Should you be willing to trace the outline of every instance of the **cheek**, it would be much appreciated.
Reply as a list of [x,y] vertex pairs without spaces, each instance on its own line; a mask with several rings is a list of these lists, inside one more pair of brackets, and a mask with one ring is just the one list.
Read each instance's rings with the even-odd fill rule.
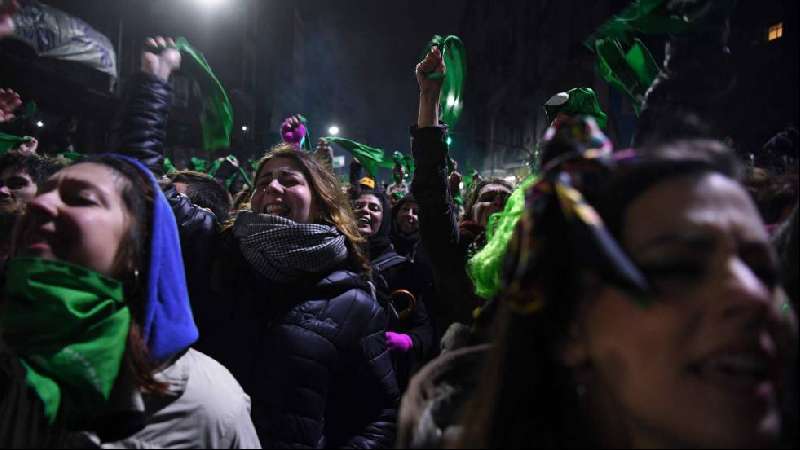
[[656,305],[644,310],[620,294],[602,295],[589,306],[584,324],[589,356],[595,369],[596,381],[609,391],[618,403],[635,415],[647,415],[649,411],[666,411],[666,415],[673,414],[680,415],[683,408],[689,408],[697,400],[688,394],[683,384],[686,380],[685,368],[689,361],[689,343],[693,334],[691,320],[672,308]]
[[286,191],[284,199],[290,206],[296,221],[303,222],[309,221],[312,209],[313,200],[309,188],[305,186],[298,186]]
[[69,252],[74,263],[88,267],[105,275],[113,275],[118,252],[127,228],[121,212],[116,214],[108,213],[86,213],[70,215],[75,219],[68,225],[70,233],[75,238],[67,241],[71,243],[72,248]]

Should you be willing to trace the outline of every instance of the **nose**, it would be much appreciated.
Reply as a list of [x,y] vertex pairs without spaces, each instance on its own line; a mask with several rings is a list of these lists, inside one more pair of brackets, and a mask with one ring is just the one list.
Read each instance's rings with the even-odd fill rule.
[[27,208],[30,214],[32,214],[46,217],[51,219],[56,217],[58,213],[58,207],[60,203],[60,199],[57,193],[53,192],[48,192],[50,193],[41,194],[35,197],[28,203]]
[[283,186],[277,178],[274,178],[267,186],[267,192],[274,193],[281,193],[285,190]]
[[0,188],[0,198],[6,199],[11,197],[11,192],[9,188],[4,183]]
[[728,262],[724,281],[722,285],[724,288],[722,306],[723,317],[731,318],[765,313],[768,309],[773,297],[771,290],[756,274],[753,269],[738,257],[734,257]]

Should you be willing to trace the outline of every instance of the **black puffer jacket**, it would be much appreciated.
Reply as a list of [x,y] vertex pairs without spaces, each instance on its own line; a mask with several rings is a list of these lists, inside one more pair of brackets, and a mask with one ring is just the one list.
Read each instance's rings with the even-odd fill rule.
[[[199,347],[227,366],[252,398],[253,419],[264,447],[331,447],[378,448],[391,446],[394,440],[398,392],[390,355],[385,344],[386,315],[375,299],[371,286],[356,274],[342,270],[290,285],[278,285],[261,278],[244,260],[232,233],[220,232],[212,213],[193,205],[186,197],[169,188],[166,193],[176,215],[187,268],[187,279],[201,335]],[[144,161],[157,173],[161,170],[164,122],[170,95],[168,86],[153,77],[139,76],[131,85],[121,131],[120,151]],[[151,126],[152,132],[139,130]]]

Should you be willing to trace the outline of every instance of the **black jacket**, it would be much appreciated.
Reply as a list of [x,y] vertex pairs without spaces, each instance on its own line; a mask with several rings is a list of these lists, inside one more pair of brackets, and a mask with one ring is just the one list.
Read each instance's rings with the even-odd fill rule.
[[440,330],[455,322],[468,323],[472,322],[472,312],[481,303],[475,294],[472,282],[466,271],[467,254],[471,241],[462,236],[458,223],[458,213],[448,188],[446,128],[440,127],[422,128],[412,127],[412,149],[416,170],[411,187],[412,192],[420,207],[420,227],[422,244],[433,268],[438,300],[430,312]]
[[[372,193],[382,204],[384,214],[380,229],[368,239],[369,251],[378,297],[389,313],[389,326],[387,330],[409,335],[413,342],[413,349],[407,353],[393,352],[394,366],[400,388],[404,391],[413,374],[431,355],[434,344],[434,332],[425,305],[426,284],[424,278],[417,276],[414,265],[406,258],[398,254],[393,247],[391,237],[394,219],[393,209],[388,197],[381,189],[376,190],[360,189],[353,194]],[[411,303],[406,295],[394,295],[405,290],[413,295],[415,306],[410,308]]]
[[[435,355],[435,339],[434,330],[427,312],[425,294],[427,293],[424,281],[415,271],[415,266],[406,258],[397,254],[391,247],[382,255],[372,261],[373,271],[378,291],[389,311],[389,325],[388,330],[410,336],[413,342],[413,349],[406,353],[393,352],[394,365],[400,390],[404,391],[414,373],[431,358]],[[415,297],[415,306],[411,309],[404,296],[394,297],[392,294],[402,290],[410,292]]]
[[[245,262],[231,233],[221,232],[212,213],[196,206],[171,188],[166,193],[175,214],[180,233],[192,303],[202,338],[198,347],[227,366],[252,398],[254,422],[264,447],[326,447],[378,448],[391,446],[394,439],[398,392],[390,355],[385,345],[386,315],[375,299],[371,286],[359,275],[342,270],[290,285],[277,285],[262,278]],[[163,137],[170,94],[169,87],[155,78],[141,75],[130,86],[120,134],[120,151],[144,161],[156,173],[161,173]]]

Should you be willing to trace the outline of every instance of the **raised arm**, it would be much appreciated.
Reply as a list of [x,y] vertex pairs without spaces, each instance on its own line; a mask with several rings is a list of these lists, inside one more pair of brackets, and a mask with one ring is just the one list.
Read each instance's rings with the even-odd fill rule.
[[119,127],[117,151],[142,161],[158,176],[163,175],[163,155],[169,111],[172,100],[172,90],[169,84],[169,79],[172,73],[181,67],[181,55],[175,46],[175,42],[169,38],[157,37],[146,40],[146,49],[142,54],[140,72],[131,79],[126,91]]

